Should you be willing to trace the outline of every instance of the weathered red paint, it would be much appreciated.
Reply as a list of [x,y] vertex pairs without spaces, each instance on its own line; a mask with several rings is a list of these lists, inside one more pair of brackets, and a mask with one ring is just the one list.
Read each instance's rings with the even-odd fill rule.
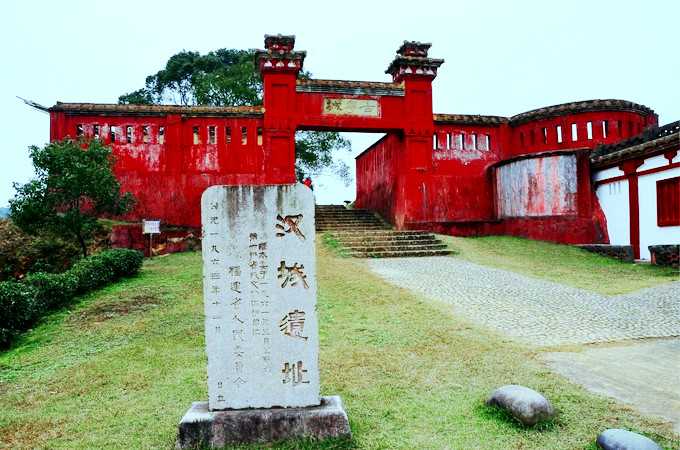
[[[424,228],[455,234],[512,234],[562,242],[579,243],[606,241],[601,212],[591,186],[587,152],[600,143],[615,143],[658,123],[654,112],[642,106],[620,101],[595,101],[569,104],[532,111],[509,118],[500,117],[432,114],[432,84],[442,60],[427,58],[429,44],[405,43],[388,69],[393,81],[389,83],[376,83],[297,79],[306,54],[293,50],[294,39],[283,36],[267,36],[264,50],[257,53],[257,62],[263,78],[264,95],[262,108],[117,108],[104,105],[79,105],[57,104],[51,111],[51,140],[74,136],[77,125],[83,125],[84,136],[92,136],[95,123],[100,126],[100,138],[109,143],[109,126],[133,126],[136,135],[132,143],[111,142],[117,161],[115,168],[124,190],[132,192],[139,202],[127,219],[155,218],[174,225],[200,226],[199,201],[202,190],[213,184],[275,184],[295,182],[295,132],[299,130],[321,130],[386,132],[386,136],[357,157],[357,206],[377,211],[399,228]],[[577,155],[576,181],[577,191],[574,209],[555,216],[499,217],[496,172],[506,161],[536,158],[539,167],[550,152]],[[531,191],[527,201],[533,214],[556,210],[541,186],[554,186],[560,180],[550,180]],[[140,142],[142,127],[149,127],[149,142]],[[216,127],[216,143],[209,143],[209,127]],[[231,128],[231,143],[225,143],[225,128]],[[163,143],[157,142],[160,126],[165,130]],[[241,128],[248,130],[245,144],[241,140]],[[194,143],[194,127],[199,130],[199,143]],[[572,140],[572,123],[576,126],[577,138]],[[558,142],[558,125],[563,138]],[[462,133],[464,146],[457,142]],[[590,122],[592,136],[587,135]]]

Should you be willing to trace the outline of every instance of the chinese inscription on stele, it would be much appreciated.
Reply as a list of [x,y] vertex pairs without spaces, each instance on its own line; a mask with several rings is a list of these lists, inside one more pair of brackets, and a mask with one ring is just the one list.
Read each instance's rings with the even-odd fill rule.
[[207,189],[202,196],[202,243],[206,344],[208,359],[209,410],[310,406],[319,404],[318,333],[316,302],[314,199],[312,191],[302,184],[267,186],[214,186]]
[[323,114],[332,115],[345,115],[371,117],[379,117],[380,113],[378,101],[373,99],[361,99],[339,98],[324,98],[323,107]]

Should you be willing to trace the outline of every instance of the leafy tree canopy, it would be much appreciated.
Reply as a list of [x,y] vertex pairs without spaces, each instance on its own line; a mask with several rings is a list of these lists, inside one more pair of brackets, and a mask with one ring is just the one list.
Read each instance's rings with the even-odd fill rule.
[[43,147],[30,146],[30,154],[37,177],[24,185],[13,184],[17,193],[15,198],[10,201],[10,216],[13,222],[26,233],[36,235],[45,233],[55,235],[75,242],[80,246],[83,256],[88,256],[87,243],[98,229],[97,218],[103,215],[119,215],[125,213],[132,205],[133,199],[129,192],[121,196],[119,183],[112,171],[113,159],[110,148],[105,146],[99,140],[92,140],[87,143],[66,140],[53,142]]
[[[258,105],[262,103],[262,81],[255,64],[255,54],[253,50],[221,49],[202,55],[196,52],[182,51],[169,58],[164,69],[146,78],[145,87],[119,97],[119,104],[164,104],[232,106]],[[328,169],[343,179],[347,184],[350,180],[349,168],[345,163],[333,160],[333,153],[338,150],[350,150],[350,143],[335,132],[323,132],[301,131],[296,134],[296,175],[300,180],[305,176],[315,176]],[[302,72],[300,77],[309,77],[310,73]]]

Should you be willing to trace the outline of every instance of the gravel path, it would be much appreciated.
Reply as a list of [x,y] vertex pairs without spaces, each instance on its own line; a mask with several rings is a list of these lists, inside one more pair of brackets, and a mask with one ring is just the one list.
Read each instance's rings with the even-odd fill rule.
[[504,270],[482,266],[451,257],[425,257],[421,258],[389,258],[367,260],[368,267],[379,276],[391,283],[452,305],[455,313],[472,321],[487,326],[516,339],[536,345],[544,346],[614,341],[637,338],[680,336],[680,281],[617,296],[609,297],[548,281],[539,280]]

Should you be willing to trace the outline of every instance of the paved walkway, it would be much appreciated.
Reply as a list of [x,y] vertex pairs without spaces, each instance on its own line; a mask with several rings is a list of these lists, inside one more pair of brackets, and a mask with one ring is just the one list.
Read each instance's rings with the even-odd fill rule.
[[391,283],[451,304],[456,314],[522,341],[539,346],[604,342],[638,338],[680,336],[680,282],[674,282],[624,295],[609,297],[552,282],[540,280],[503,270],[482,266],[451,257],[426,257],[422,258],[393,258],[367,260],[368,267],[375,273]]
[[590,390],[636,406],[641,413],[660,416],[673,424],[675,432],[680,434],[680,339],[666,339],[620,346],[591,347],[579,352],[559,352],[543,354],[543,358],[552,369],[574,382],[578,383]]

